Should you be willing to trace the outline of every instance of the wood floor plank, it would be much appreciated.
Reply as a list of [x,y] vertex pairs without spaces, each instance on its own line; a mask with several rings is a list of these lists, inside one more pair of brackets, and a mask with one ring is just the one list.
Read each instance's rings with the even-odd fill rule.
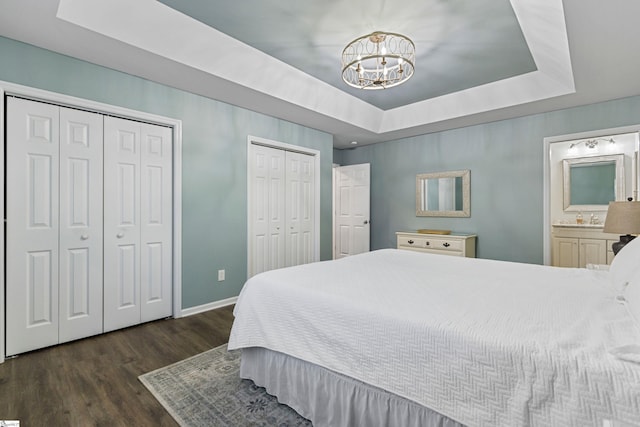
[[138,376],[226,343],[228,339],[233,319],[233,305],[183,318],[161,320],[24,354],[0,364],[0,419],[13,419],[21,421],[21,427],[46,426],[177,426],[173,419],[139,381]]

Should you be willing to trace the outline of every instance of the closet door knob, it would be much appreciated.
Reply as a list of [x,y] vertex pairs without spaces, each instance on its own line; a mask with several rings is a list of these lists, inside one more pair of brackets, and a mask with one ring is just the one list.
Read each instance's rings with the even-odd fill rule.
[[80,239],[82,240],[86,240],[90,237],[86,234],[82,234],[84,235],[81,235]]
[[124,237],[124,233],[117,233],[116,237],[119,238],[120,238]]

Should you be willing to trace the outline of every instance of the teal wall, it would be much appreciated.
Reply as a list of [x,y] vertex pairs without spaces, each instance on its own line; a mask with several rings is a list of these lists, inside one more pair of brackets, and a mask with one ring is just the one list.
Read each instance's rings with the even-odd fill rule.
[[[182,307],[186,308],[237,296],[246,278],[247,240],[246,224],[247,196],[246,162],[247,152],[247,136],[251,135],[320,150],[321,219],[320,223],[321,259],[330,259],[332,254],[331,181],[331,168],[333,155],[332,135],[173,88],[8,39],[0,37],[0,80],[183,120],[182,204]],[[226,269],[226,281],[217,283],[217,269]]]
[[[375,144],[342,151],[337,157],[343,165],[371,163],[371,249],[395,247],[395,232],[415,230],[420,228],[443,229],[478,234],[477,256],[485,258],[543,264],[543,141],[545,137],[638,124],[640,120],[640,97],[631,97],[618,100],[468,127]],[[415,174],[437,172],[463,169],[471,169],[471,218],[436,218],[415,216]]]

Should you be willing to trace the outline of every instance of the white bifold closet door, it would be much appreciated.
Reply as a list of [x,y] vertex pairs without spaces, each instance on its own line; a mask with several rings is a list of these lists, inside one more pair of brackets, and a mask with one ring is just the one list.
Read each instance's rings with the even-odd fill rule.
[[6,250],[7,356],[99,333],[102,329],[102,121],[101,115],[15,98],[7,98],[7,205]]
[[172,153],[171,147],[172,133],[170,128],[153,125],[112,117],[105,117],[105,137],[104,150],[105,166],[104,195],[104,238],[105,242],[104,259],[104,328],[105,332],[139,323],[170,316],[172,311]]
[[172,312],[172,132],[169,128],[23,99],[7,97],[6,260],[6,354],[11,355],[169,316]]
[[250,146],[250,162],[251,198],[249,218],[252,232],[249,248],[251,252],[249,274],[251,276],[269,270],[306,263],[313,260],[315,213],[314,201],[315,181],[314,161],[313,156],[285,150],[254,144]]

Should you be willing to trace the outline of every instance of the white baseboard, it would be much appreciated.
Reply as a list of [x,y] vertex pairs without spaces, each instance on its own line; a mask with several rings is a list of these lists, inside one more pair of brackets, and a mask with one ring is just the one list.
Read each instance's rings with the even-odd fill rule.
[[180,315],[175,317],[184,317],[197,314],[211,310],[231,305],[237,302],[238,296],[205,304],[193,307],[182,309]]

